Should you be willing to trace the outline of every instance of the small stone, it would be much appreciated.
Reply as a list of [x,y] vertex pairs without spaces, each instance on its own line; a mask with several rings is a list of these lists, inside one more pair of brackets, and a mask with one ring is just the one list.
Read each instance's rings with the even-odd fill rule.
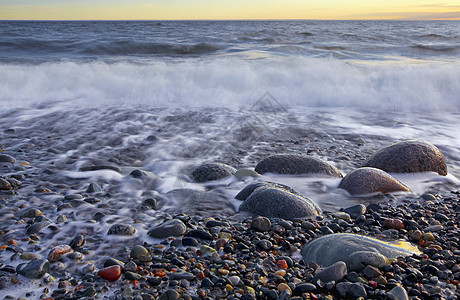
[[184,237],[182,240],[182,245],[186,247],[189,246],[194,247],[198,247],[200,243],[199,243],[197,239],[190,237]]
[[11,185],[6,179],[0,178],[0,190],[11,190],[13,189]]
[[90,183],[86,190],[86,193],[102,193],[103,191],[101,187],[96,183]]
[[25,252],[20,255],[20,259],[27,260],[37,260],[41,259],[41,256],[38,254],[30,252]]
[[83,235],[77,235],[69,244],[70,247],[74,250],[76,250],[83,246],[85,243],[85,239]]
[[251,221],[250,228],[256,231],[263,232],[269,231],[271,228],[271,223],[269,219],[265,217],[259,216],[257,217],[256,217]]
[[13,157],[7,154],[0,154],[0,163],[15,163],[16,161],[17,160]]
[[367,265],[362,272],[366,278],[371,279],[375,278],[380,275],[382,275],[382,274],[378,268],[368,265]]
[[137,245],[133,247],[130,253],[130,257],[133,259],[139,259],[139,257],[144,256],[149,256],[149,253],[147,249],[141,245]]
[[102,278],[107,280],[111,282],[118,280],[121,276],[121,267],[118,265],[114,265],[102,269],[98,271],[98,275]]
[[336,212],[332,214],[333,217],[337,219],[347,221],[351,221],[351,217],[348,213],[342,212]]
[[318,280],[320,280],[324,283],[326,283],[332,281],[337,281],[335,282],[342,280],[343,278],[347,273],[347,267],[344,261],[339,261],[319,272],[314,276],[313,281],[314,283]]
[[354,298],[358,298],[362,297],[363,298],[367,298],[367,294],[366,290],[362,284],[360,283],[351,283],[348,290],[348,294],[352,297]]
[[42,213],[39,209],[35,208],[30,208],[25,211],[25,212],[21,214],[21,218],[34,218],[38,216],[42,215]]
[[33,260],[28,263],[17,265],[19,266],[15,269],[17,273],[26,277],[35,279],[43,277],[44,274],[49,273],[50,269],[50,265],[49,261],[45,259],[40,259],[42,260]]
[[312,292],[316,291],[317,287],[313,284],[309,283],[302,283],[297,285],[296,285],[295,289],[295,293],[299,293],[300,294]]
[[117,166],[105,165],[95,165],[91,166],[86,166],[82,167],[77,171],[82,172],[92,171],[105,170],[111,170],[116,172],[122,174],[122,170],[118,167]]
[[396,286],[390,291],[386,293],[386,295],[389,299],[394,300],[408,300],[409,298],[407,292],[404,288],[400,286]]
[[148,198],[144,200],[143,205],[153,210],[155,210],[157,206],[157,200],[154,198]]
[[127,236],[134,235],[136,231],[136,230],[132,225],[126,224],[115,224],[110,227],[107,234],[110,235],[118,235]]
[[248,169],[241,169],[237,171],[236,171],[234,175],[239,181],[243,180],[245,178],[252,177],[250,178],[255,178],[261,176],[260,174],[252,170]]
[[49,223],[51,222],[40,222],[33,224],[26,230],[26,234],[30,235],[31,234],[35,234],[41,231],[41,230],[51,224]]
[[212,235],[209,233],[203,230],[199,229],[195,229],[188,232],[183,236],[186,237],[191,237],[196,238],[202,240],[206,240],[211,241],[214,239]]
[[178,273],[173,273],[168,277],[172,280],[180,280],[184,279],[190,281],[194,280],[195,279],[195,275],[191,273],[187,272],[176,272]]
[[270,250],[273,246],[273,245],[270,241],[266,240],[261,240],[256,243],[257,248],[262,251],[266,251]]
[[151,229],[148,233],[149,236],[153,238],[162,239],[172,236],[180,236],[184,235],[187,229],[187,228],[183,222],[177,219],[171,219],[162,224],[158,225],[158,226]]
[[178,292],[174,290],[169,290],[165,292],[157,299],[162,300],[176,300],[180,299],[180,296]]
[[359,205],[352,206],[345,209],[344,208],[344,212],[348,214],[354,219],[355,219],[362,215],[366,213],[366,206],[362,204],[357,204]]
[[291,296],[292,292],[292,291],[290,287],[288,287],[290,286],[284,283],[282,283],[277,286],[279,292],[282,292],[286,290],[288,291]]
[[131,280],[139,280],[143,277],[141,275],[130,271],[126,271],[125,273],[124,271],[124,275],[126,279]]
[[55,247],[49,252],[48,256],[48,260],[52,263],[59,260],[66,254],[71,252],[72,250],[72,248],[68,245],[60,245]]

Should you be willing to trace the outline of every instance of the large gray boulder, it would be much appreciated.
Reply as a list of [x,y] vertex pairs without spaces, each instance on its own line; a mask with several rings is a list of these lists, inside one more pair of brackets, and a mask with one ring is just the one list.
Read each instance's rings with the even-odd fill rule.
[[339,233],[324,236],[314,240],[303,246],[301,250],[302,257],[307,263],[313,261],[324,267],[330,266],[340,261],[346,262],[348,270],[358,270],[363,268],[367,265],[379,267],[387,263],[386,259],[409,256],[415,254],[421,254],[417,247],[407,242],[397,241],[390,242],[355,234]]
[[425,141],[411,140],[404,140],[388,146],[382,149],[376,153],[364,163],[363,167],[374,167],[389,172],[399,173],[422,172],[432,171],[444,176],[447,175],[447,167],[442,154],[437,147],[430,143]]
[[267,186],[263,186],[255,189],[240,206],[239,211],[249,212],[250,213],[256,215],[268,217],[288,219],[299,219],[317,216],[321,213],[321,210],[309,199],[298,194],[292,193],[285,189],[269,185]]
[[257,164],[255,171],[261,174],[265,173],[288,174],[294,175],[307,174],[321,174],[340,178],[343,177],[340,171],[335,167],[329,163],[321,159],[312,156],[294,155],[274,155],[266,158]]
[[338,187],[347,190],[352,195],[359,195],[377,193],[389,193],[398,191],[411,192],[409,188],[392,176],[384,171],[374,168],[364,167],[355,170],[345,176],[341,181]]
[[245,200],[257,189],[263,187],[269,187],[280,188],[291,193],[298,195],[301,195],[296,191],[288,186],[283,184],[266,181],[261,181],[259,182],[255,182],[248,185],[239,192],[235,197],[235,199],[244,201]]

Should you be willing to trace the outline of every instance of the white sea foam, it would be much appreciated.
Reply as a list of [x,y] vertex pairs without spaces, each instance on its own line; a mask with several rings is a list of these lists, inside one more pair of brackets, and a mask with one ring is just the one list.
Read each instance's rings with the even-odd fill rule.
[[168,107],[174,106],[219,107],[233,107],[252,103],[268,91],[285,107],[310,106],[333,107],[337,106],[382,109],[429,111],[438,110],[458,111],[460,107],[460,65],[456,63],[429,63],[417,64],[408,62],[392,63],[377,62],[367,63],[324,58],[294,57],[273,57],[269,59],[241,60],[235,57],[223,57],[201,59],[125,62],[112,63],[102,62],[52,62],[35,65],[0,64],[0,102],[5,107],[24,107],[55,102],[68,106],[80,106],[113,105]]

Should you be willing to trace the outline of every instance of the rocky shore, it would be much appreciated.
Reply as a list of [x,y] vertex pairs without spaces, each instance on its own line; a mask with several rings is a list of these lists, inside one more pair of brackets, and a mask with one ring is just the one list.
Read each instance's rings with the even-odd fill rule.
[[[450,168],[458,172],[455,151],[444,151],[427,142],[405,141],[398,143],[387,136],[346,134],[329,124],[329,119],[316,116],[317,123],[308,129],[290,116],[270,115],[272,126],[257,126],[243,114],[228,115],[224,112],[160,112],[112,110],[103,115],[104,121],[93,123],[96,112],[91,111],[42,113],[33,118],[18,110],[5,115],[0,143],[4,151],[0,155],[0,299],[346,299],[458,299],[460,290],[460,192],[455,177],[449,177]],[[426,174],[430,184],[420,193],[396,178],[401,173]],[[338,199],[333,207],[315,202],[317,194],[324,198]],[[281,183],[286,178],[309,182],[295,187]],[[232,135],[230,140],[222,138],[224,132]],[[217,124],[226,131],[211,130]]]

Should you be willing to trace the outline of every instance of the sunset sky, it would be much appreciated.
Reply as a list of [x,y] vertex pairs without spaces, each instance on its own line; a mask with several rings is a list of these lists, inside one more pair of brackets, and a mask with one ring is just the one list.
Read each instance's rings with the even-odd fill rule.
[[453,19],[460,20],[460,4],[459,0],[435,2],[431,0],[318,0],[0,0],[0,20],[146,20],[165,20],[204,19],[407,19],[411,20],[430,19]]

